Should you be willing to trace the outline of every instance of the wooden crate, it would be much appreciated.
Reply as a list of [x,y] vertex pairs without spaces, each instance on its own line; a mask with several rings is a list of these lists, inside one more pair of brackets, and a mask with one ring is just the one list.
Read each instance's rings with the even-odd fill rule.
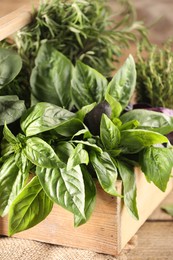
[[[46,219],[36,226],[32,228],[14,235],[13,237],[30,239],[54,244],[71,247],[90,250],[97,252],[114,255],[119,254],[126,244],[133,236],[145,221],[172,189],[173,186],[172,179],[168,184],[166,192],[162,192],[152,184],[148,184],[142,172],[137,168],[135,173],[137,180],[137,201],[140,219],[138,221],[132,218],[129,214],[121,199],[110,196],[103,191],[99,185],[97,185],[97,197],[95,210],[89,221],[85,224],[77,228],[73,228],[73,215],[57,205],[55,205],[50,215]],[[7,221],[7,217],[0,219],[0,235],[7,235],[8,224]],[[118,192],[121,192],[122,187],[121,180],[117,185]]]

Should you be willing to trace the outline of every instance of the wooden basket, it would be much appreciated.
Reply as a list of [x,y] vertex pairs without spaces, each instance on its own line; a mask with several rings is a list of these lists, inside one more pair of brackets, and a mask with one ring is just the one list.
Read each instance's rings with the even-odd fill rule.
[[[104,192],[101,187],[97,184],[97,197],[95,210],[89,221],[85,224],[77,228],[73,228],[73,215],[56,204],[49,216],[39,224],[32,228],[14,235],[13,237],[23,238],[35,240],[59,245],[84,249],[91,250],[101,253],[115,255],[119,254],[124,247],[150,215],[168,194],[172,189],[173,185],[172,178],[169,183],[166,192],[163,192],[153,185],[147,182],[144,175],[139,168],[136,168],[137,192],[137,203],[140,219],[136,220],[132,217],[130,215],[120,198],[113,197]],[[8,225],[7,217],[0,219],[0,235],[8,235]],[[118,192],[121,193],[122,187],[121,180],[116,184]]]
[[[126,244],[133,236],[150,215],[168,194],[172,190],[173,184],[171,179],[169,183],[166,192],[162,192],[152,184],[148,184],[143,174],[138,167],[135,172],[137,181],[137,204],[139,212],[140,220],[138,221],[132,218],[129,214],[121,199],[110,196],[103,191],[99,185],[97,185],[97,195],[96,206],[93,214],[89,221],[80,227],[76,228],[73,227],[73,215],[60,207],[55,205],[50,215],[46,219],[36,226],[23,232],[14,235],[13,237],[24,238],[60,245],[85,249],[107,254],[115,255],[119,254]],[[31,6],[27,5],[1,18],[0,19],[0,40],[1,40],[11,35],[31,21],[32,17],[30,12]],[[8,224],[7,217],[0,219],[0,235],[8,235]],[[116,184],[118,192],[122,193],[122,184],[120,180]]]

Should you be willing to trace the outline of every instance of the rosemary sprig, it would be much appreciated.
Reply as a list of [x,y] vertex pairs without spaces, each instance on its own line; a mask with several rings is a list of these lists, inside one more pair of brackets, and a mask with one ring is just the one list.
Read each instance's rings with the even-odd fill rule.
[[43,41],[50,41],[60,51],[68,57],[74,63],[78,59],[95,68],[106,76],[110,76],[111,72],[114,68],[114,63],[118,61],[124,47],[128,47],[130,42],[136,40],[136,31],[140,32],[140,35],[146,35],[146,29],[142,22],[136,21],[136,15],[134,7],[128,0],[115,0],[117,4],[117,12],[113,14],[112,13],[107,1],[103,0],[71,0],[67,1],[63,0],[47,0],[45,1],[41,1],[38,10],[33,13],[33,20],[31,24],[18,32],[15,39],[17,47],[23,59],[25,64],[30,72],[33,66],[35,58],[40,46]]

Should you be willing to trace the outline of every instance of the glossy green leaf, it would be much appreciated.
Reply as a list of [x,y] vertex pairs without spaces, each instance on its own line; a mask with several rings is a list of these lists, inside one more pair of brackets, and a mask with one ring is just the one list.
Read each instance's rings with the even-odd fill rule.
[[73,152],[74,151],[74,147],[70,142],[62,141],[60,143],[59,141],[57,145],[56,145],[54,149],[56,154],[57,154],[61,161],[65,163],[66,165],[67,163],[67,162],[70,156]]
[[104,152],[100,154],[96,154],[96,153],[92,151],[90,154],[90,160],[92,164],[97,175],[98,180],[104,191],[114,196],[120,196],[120,194],[118,194],[116,189],[117,173],[117,169],[115,165],[110,157],[108,153]]
[[80,167],[78,166],[77,166],[69,171],[68,172],[65,168],[63,169],[54,168],[54,169],[39,167],[37,167],[36,172],[39,178],[41,184],[43,188],[46,193],[53,201],[74,214],[74,215],[81,216],[85,219],[86,219],[85,212],[85,186],[82,172]]
[[0,215],[3,216],[7,214],[10,206],[13,201],[19,193],[20,191],[23,187],[27,178],[28,178],[28,172],[21,172],[17,166],[16,167],[15,159],[13,155],[11,155],[4,163],[1,168],[0,171]]
[[18,54],[11,50],[3,48],[0,48],[0,89],[2,88],[9,83],[17,76],[20,71],[22,67],[22,60]]
[[86,106],[96,102],[98,103],[104,100],[105,92],[107,85],[107,81],[105,77],[103,76],[98,72],[92,68],[86,65],[79,61],[77,61],[74,71],[72,79],[72,98],[75,105],[77,109],[81,109],[84,106]]
[[67,170],[70,170],[76,166],[80,164],[86,164],[86,166],[89,162],[89,156],[87,151],[83,148],[83,144],[78,144],[73,151],[70,156],[67,163]]
[[4,123],[8,124],[13,122],[20,118],[26,109],[25,105],[23,100],[19,100],[17,96],[13,95],[15,96],[0,96],[0,125],[4,125]]
[[35,165],[42,167],[52,168],[57,167],[60,165],[60,160],[50,145],[41,139],[37,137],[31,137],[26,141],[26,145],[24,149],[23,147],[23,151],[27,158]]
[[126,206],[130,214],[137,219],[139,219],[137,207],[136,196],[137,196],[136,185],[134,169],[131,165],[125,163],[125,162],[118,160],[117,161],[116,160],[117,164],[118,171],[121,177],[123,184],[123,193],[125,206]]
[[111,150],[118,147],[118,145],[120,141],[120,132],[118,128],[113,123],[105,114],[103,114],[101,119],[100,130],[100,137],[102,142],[104,146],[107,150]]
[[21,127],[26,136],[30,136],[50,130],[55,128],[59,126],[65,122],[69,119],[75,117],[75,114],[67,110],[55,105],[49,103],[43,102],[41,102],[36,105],[27,111],[23,116],[21,120]]
[[149,182],[153,182],[160,190],[165,191],[170,177],[173,165],[173,150],[168,148],[154,147],[150,147],[141,152],[140,158],[140,162],[141,168]]
[[36,65],[32,72],[30,81],[32,93],[36,98],[37,100],[47,102],[69,109],[72,107],[70,94],[71,90],[71,82],[72,72],[73,66],[70,60],[57,50],[48,43],[44,43],[40,48],[35,62]]
[[149,147],[155,144],[160,144],[169,142],[168,141],[168,139],[164,136],[156,132],[140,129],[133,129],[131,130],[125,130],[121,131],[121,140],[119,146],[122,149],[124,153],[136,153],[140,151],[146,147]]
[[128,104],[134,92],[136,83],[136,74],[135,63],[133,58],[130,54],[129,56],[122,67],[117,72],[112,79],[109,84],[106,92],[119,102],[124,109]]
[[121,102],[119,102],[112,96],[107,93],[106,94],[105,100],[106,98],[106,100],[109,104],[111,108],[111,114],[110,118],[113,119],[120,116],[120,115],[122,111],[122,107],[120,103]]
[[49,199],[43,190],[41,186],[37,177],[34,177],[24,188],[13,202],[10,208],[9,215],[9,234],[10,236],[16,233],[27,229],[32,227],[36,225],[46,218],[51,211],[53,206],[53,202]]
[[71,119],[67,119],[64,123],[63,121],[59,126],[58,125],[55,129],[56,132],[61,135],[67,137],[73,136],[77,132],[85,128],[84,127],[84,126],[82,122],[77,118],[69,118]]
[[17,139],[13,134],[6,124],[5,123],[3,130],[3,135],[6,140],[10,143],[12,144],[16,144],[17,140]]
[[132,110],[123,114],[120,118],[123,123],[126,123],[131,120],[137,120],[140,124],[140,125],[143,129],[146,128],[146,129],[158,132],[164,135],[165,135],[173,131],[173,117],[168,116],[163,113],[152,111],[147,110],[143,109],[135,109],[133,110]]
[[83,121],[87,113],[88,113],[96,106],[96,102],[93,103],[85,106],[84,106],[76,112],[77,117],[81,120]]
[[75,215],[75,220],[74,218],[75,225],[76,227],[81,225],[87,222],[88,221],[94,209],[96,200],[96,189],[95,184],[92,177],[91,176],[87,170],[86,167],[82,166],[82,171],[84,180],[85,190],[85,210],[84,208],[85,214],[85,218],[83,218],[83,216],[81,214]]

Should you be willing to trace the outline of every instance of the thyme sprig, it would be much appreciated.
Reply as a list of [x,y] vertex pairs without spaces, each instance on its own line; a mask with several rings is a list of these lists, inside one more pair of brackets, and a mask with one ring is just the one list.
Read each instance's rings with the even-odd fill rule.
[[153,107],[162,107],[173,108],[173,56],[172,41],[168,41],[161,47],[152,44],[150,47],[145,48],[140,45],[138,48],[138,59],[136,63],[137,75],[137,84],[136,88],[137,94],[137,103],[147,103]]

